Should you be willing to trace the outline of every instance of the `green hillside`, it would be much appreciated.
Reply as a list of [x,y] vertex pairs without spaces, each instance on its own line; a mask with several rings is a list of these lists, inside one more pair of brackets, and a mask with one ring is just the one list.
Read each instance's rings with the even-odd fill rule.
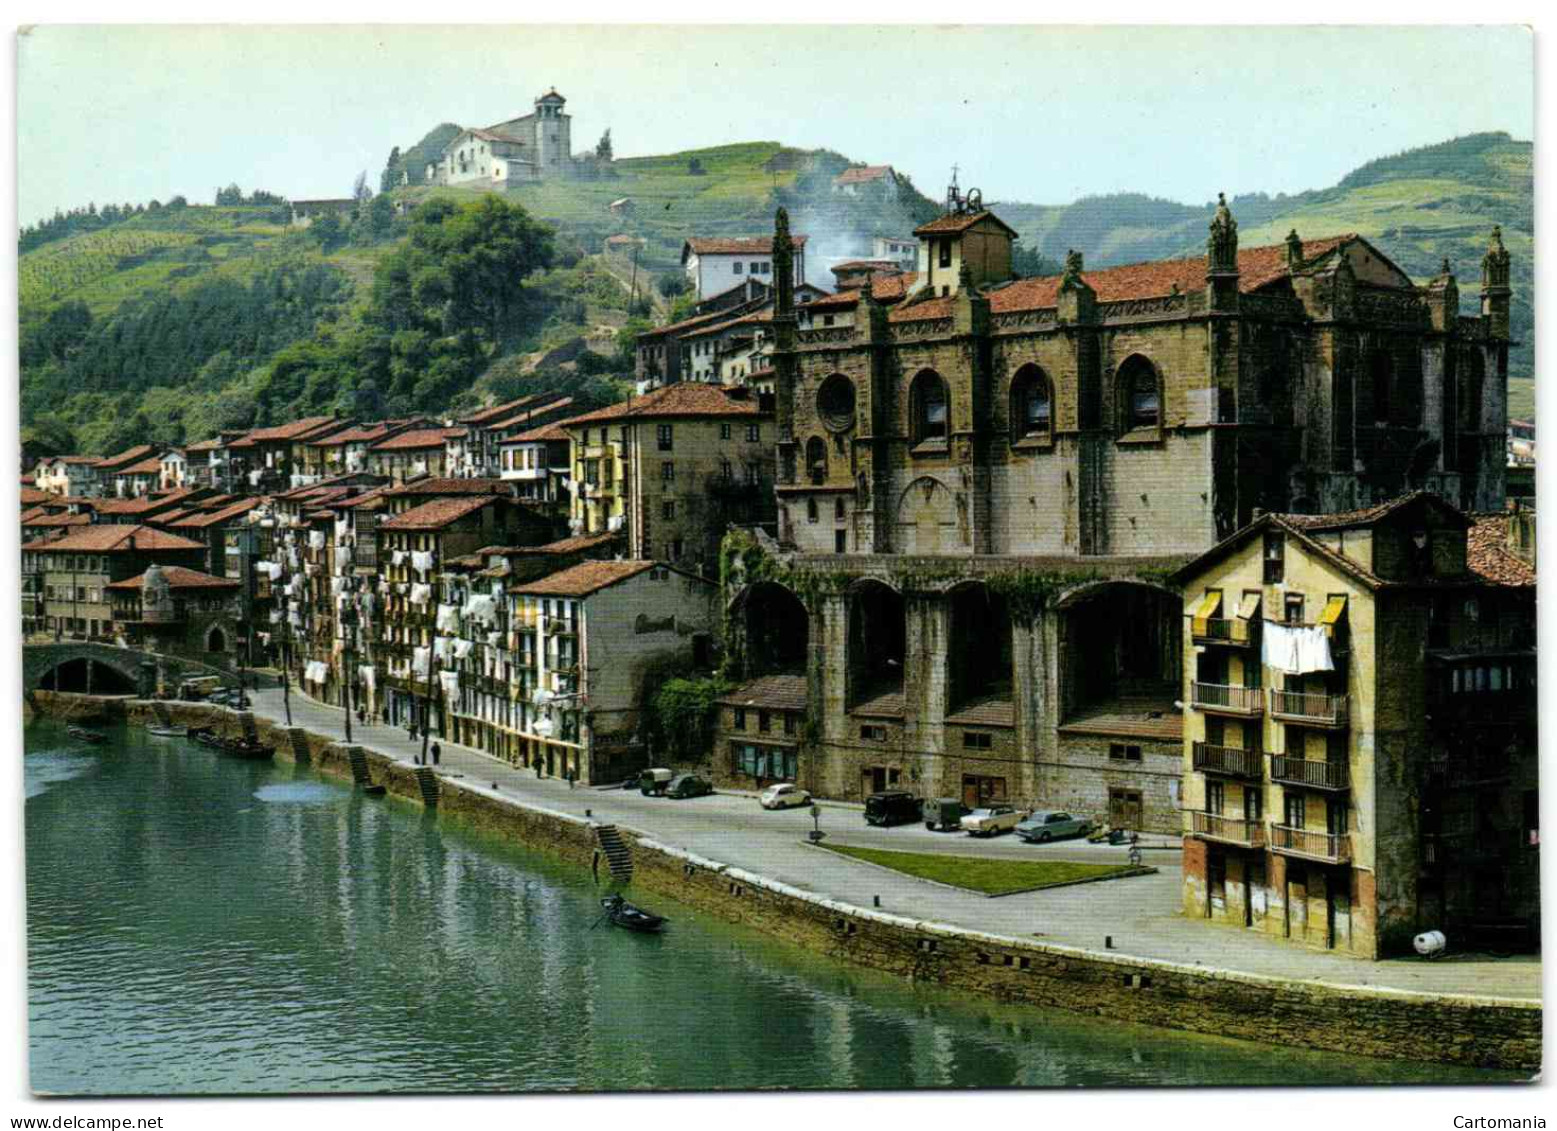
[[[1347,175],[1334,187],[1288,196],[1245,195],[1230,200],[1243,247],[1277,243],[1294,227],[1305,239],[1353,231],[1368,238],[1414,278],[1422,281],[1436,274],[1444,257],[1449,258],[1460,283],[1463,313],[1477,312],[1480,263],[1493,224],[1500,224],[1512,259],[1514,297],[1510,319],[1519,344],[1510,351],[1512,377],[1533,377],[1534,299],[1533,146],[1503,133],[1486,132],[1372,161]],[[993,206],[1023,237],[1023,245],[1056,259],[1072,248],[1082,251],[1088,263],[1101,266],[1201,253],[1214,202],[1191,206],[1134,194],[1089,198],[1061,207],[1006,202]]]
[[[387,329],[370,319],[380,267],[404,250],[409,219],[391,205],[469,204],[494,195],[481,189],[412,185],[396,188],[333,239],[289,227],[285,207],[273,205],[158,207],[103,228],[44,242],[19,256],[22,427],[44,445],[98,454],[144,441],[181,442],[313,410],[363,415],[450,411],[542,382],[573,383],[582,399],[609,397],[628,368],[612,337],[629,324],[627,273],[598,254],[608,235],[641,236],[640,296],[661,276],[675,274],[687,235],[756,235],[770,231],[775,206],[789,207],[796,230],[806,233],[809,274],[825,284],[830,261],[867,254],[872,234],[904,234],[938,210],[911,186],[891,204],[834,195],[830,181],[851,162],[838,153],[755,142],[613,161],[592,178],[515,187],[502,197],[555,228],[551,263],[527,276],[510,324],[486,338],[447,328]],[[1485,133],[1370,162],[1333,187],[1291,196],[1247,195],[1231,201],[1245,246],[1277,242],[1294,226],[1305,238],[1350,231],[1366,235],[1417,279],[1427,279],[1447,255],[1456,268],[1467,314],[1475,307],[1480,258],[1492,223],[1501,223],[1513,261],[1514,286],[1511,414],[1533,415],[1533,213],[1531,144]],[[992,206],[1022,234],[1027,264],[1080,248],[1095,266],[1201,252],[1211,208],[1128,194],[1053,206],[1003,202]],[[404,152],[411,163],[433,159],[455,128],[445,122]],[[614,215],[609,205],[625,198],[632,207]],[[580,338],[596,352],[579,358]]]

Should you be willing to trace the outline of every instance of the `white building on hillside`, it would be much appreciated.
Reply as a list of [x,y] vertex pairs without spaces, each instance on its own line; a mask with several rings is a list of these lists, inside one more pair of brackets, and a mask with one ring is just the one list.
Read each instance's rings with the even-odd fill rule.
[[[693,237],[685,241],[681,262],[700,300],[723,293],[754,277],[768,286],[772,284],[772,237],[744,238],[709,238]],[[794,282],[797,287],[805,283],[805,236],[794,236]]]
[[437,184],[465,184],[478,182],[502,184],[542,180],[570,175],[575,171],[571,150],[571,116],[564,112],[565,98],[552,88],[535,100],[533,113],[483,128],[467,128],[454,138],[438,161],[428,165],[427,180]]

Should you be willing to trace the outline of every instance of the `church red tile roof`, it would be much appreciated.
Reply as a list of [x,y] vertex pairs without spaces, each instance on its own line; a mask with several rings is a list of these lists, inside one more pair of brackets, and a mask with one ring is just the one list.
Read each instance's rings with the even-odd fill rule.
[[767,675],[744,684],[716,701],[723,705],[773,710],[804,711],[807,705],[806,678],[802,675]]
[[757,416],[761,414],[756,397],[746,391],[698,382],[681,382],[560,422],[568,428],[612,421],[657,417]]

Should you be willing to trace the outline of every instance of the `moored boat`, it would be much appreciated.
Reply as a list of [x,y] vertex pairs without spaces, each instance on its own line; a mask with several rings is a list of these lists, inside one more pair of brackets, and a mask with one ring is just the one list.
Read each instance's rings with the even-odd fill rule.
[[223,742],[220,751],[226,755],[242,759],[259,760],[270,759],[274,753],[274,747],[262,745],[258,743],[240,739],[231,739]]
[[80,741],[96,744],[106,741],[106,735],[100,732],[90,730],[86,728],[74,725],[68,725],[67,732],[70,736]]
[[179,737],[184,737],[188,735],[189,728],[183,726],[161,725],[146,725],[146,731],[149,735],[166,738]]
[[613,926],[641,933],[655,933],[662,929],[665,919],[639,908],[628,902],[620,894],[601,898],[601,904]]

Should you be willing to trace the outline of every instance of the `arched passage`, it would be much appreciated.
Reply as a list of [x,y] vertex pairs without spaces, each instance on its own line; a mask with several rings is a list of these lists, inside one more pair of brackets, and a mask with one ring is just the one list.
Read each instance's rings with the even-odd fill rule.
[[765,581],[754,585],[743,595],[740,613],[745,640],[745,674],[748,679],[769,674],[805,674],[809,641],[809,616],[803,602],[788,588],[775,582]]
[[65,660],[42,674],[36,685],[44,690],[105,695],[136,695],[137,688],[134,680],[113,667],[84,658]]
[[851,706],[884,695],[901,694],[903,689],[905,655],[906,617],[903,597],[889,586],[875,580],[863,580],[855,585],[849,594],[848,673],[848,699]]
[[1066,718],[1087,713],[1116,713],[1149,718],[1155,713],[1165,716],[1177,712],[1173,705],[1181,695],[1181,600],[1175,595],[1139,582],[1113,582],[1092,586],[1062,603],[1061,636],[1061,698]]
[[220,626],[212,625],[206,633],[205,644],[205,650],[210,653],[225,653],[227,649],[227,635]]
[[950,595],[950,623],[948,657],[949,709],[954,712],[987,701],[1011,701],[1014,683],[1011,615],[1005,598],[980,581],[957,587]]

